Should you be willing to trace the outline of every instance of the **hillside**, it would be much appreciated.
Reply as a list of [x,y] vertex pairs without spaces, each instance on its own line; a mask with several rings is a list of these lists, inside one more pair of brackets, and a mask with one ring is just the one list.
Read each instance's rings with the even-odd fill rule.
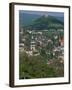
[[20,13],[19,16],[19,22],[20,28],[22,26],[26,26],[31,24],[34,20],[40,17],[40,15],[31,14],[25,13]]
[[38,18],[33,21],[32,24],[25,27],[23,28],[30,29],[34,30],[32,29],[39,30],[50,29],[52,28],[55,29],[53,28],[57,29],[62,28],[63,30],[63,27],[64,23],[56,18],[57,17],[51,16],[46,16],[48,17],[44,16],[42,16]]

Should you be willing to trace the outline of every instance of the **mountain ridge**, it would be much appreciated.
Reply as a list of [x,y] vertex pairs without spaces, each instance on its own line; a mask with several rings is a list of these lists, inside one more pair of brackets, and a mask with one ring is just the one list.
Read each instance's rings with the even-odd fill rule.
[[[43,16],[43,15],[30,14],[24,13],[20,13],[19,16],[19,23],[20,27],[31,25],[33,22]],[[61,16],[58,17],[52,16],[50,17],[54,17],[60,21],[64,23],[64,17],[59,17]],[[49,14],[49,16],[50,16],[50,15]]]
[[31,29],[34,30],[32,29],[38,30],[42,30],[51,28],[55,29],[62,28],[63,30],[64,23],[52,16],[44,16],[44,15],[40,17],[33,21],[33,23],[23,28],[30,29]]

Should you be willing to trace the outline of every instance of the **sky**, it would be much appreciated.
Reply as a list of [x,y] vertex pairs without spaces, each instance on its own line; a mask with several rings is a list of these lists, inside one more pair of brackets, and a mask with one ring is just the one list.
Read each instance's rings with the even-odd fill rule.
[[49,15],[53,16],[64,17],[64,13],[62,12],[52,12],[40,11],[32,11],[20,10],[20,13],[25,13],[30,14],[41,15],[41,16],[44,15],[48,16]]

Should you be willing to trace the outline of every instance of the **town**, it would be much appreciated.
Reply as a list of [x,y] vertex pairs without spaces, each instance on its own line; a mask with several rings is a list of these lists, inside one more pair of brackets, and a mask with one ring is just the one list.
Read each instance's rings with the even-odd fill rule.
[[20,79],[36,78],[51,77],[63,77],[64,75],[64,32],[63,34],[64,30],[63,29],[59,29],[55,30],[56,29],[42,30],[29,30],[21,28],[19,34],[19,46],[20,62]]
[[[41,55],[42,51],[47,57],[49,56],[53,56],[49,58],[51,59],[46,60],[49,61],[51,60],[52,62],[51,58],[52,60],[54,56],[54,58],[57,57],[58,59],[61,58],[60,60],[62,61],[59,61],[63,63],[64,61],[63,62],[64,58],[63,60],[64,56],[64,42],[63,29],[56,30],[50,29],[52,30],[25,30],[21,29],[20,32],[20,41],[19,48],[20,52],[24,52],[23,51],[27,53],[28,56],[32,56],[35,55],[33,56]],[[50,65],[50,62],[49,63]]]

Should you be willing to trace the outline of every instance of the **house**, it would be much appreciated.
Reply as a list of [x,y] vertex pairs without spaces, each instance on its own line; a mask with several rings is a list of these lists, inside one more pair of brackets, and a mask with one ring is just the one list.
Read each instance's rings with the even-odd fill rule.
[[59,38],[59,42],[60,46],[64,46],[64,37],[60,37],[62,38]]
[[53,42],[50,38],[49,40],[48,38],[47,43],[52,43],[53,45]]
[[29,30],[27,31],[31,34],[33,32]]
[[36,45],[35,41],[31,41],[30,49],[35,51],[35,43]]
[[57,39],[58,37],[58,35],[56,35],[55,34],[54,39]]
[[24,43],[20,43],[19,46],[20,47],[24,47]]
[[23,28],[20,29],[20,34],[23,34]]
[[65,30],[61,29],[58,29],[58,31],[63,32]]
[[33,52],[31,51],[26,51],[26,53],[30,56],[34,55],[33,54]]
[[58,58],[60,61],[60,63],[64,63],[64,56],[59,56]]
[[19,51],[22,52],[24,51],[24,43],[20,43],[19,46]]
[[37,33],[42,35],[42,32],[37,32]]
[[22,42],[26,41],[25,40],[25,38],[22,38]]

